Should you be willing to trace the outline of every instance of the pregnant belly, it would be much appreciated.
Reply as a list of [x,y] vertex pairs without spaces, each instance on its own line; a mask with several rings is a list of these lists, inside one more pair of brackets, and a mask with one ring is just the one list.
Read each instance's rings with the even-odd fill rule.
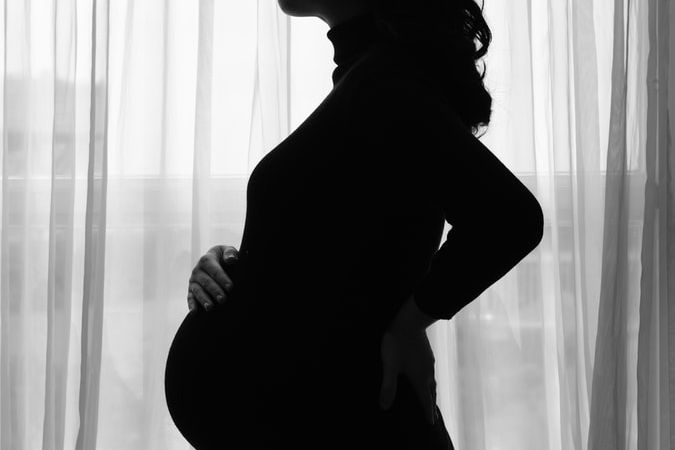
[[240,432],[243,426],[254,421],[253,411],[245,393],[250,392],[254,373],[248,348],[246,323],[248,319],[235,307],[225,304],[208,313],[200,308],[188,313],[180,325],[171,344],[167,358],[164,377],[166,403],[172,419],[183,436],[196,448],[213,448],[215,438],[230,440],[222,442],[233,445],[245,438]]
[[[200,449],[253,449],[274,448],[273,443],[288,441],[291,435],[296,442],[300,435],[309,442],[321,442],[331,435],[336,448],[342,448],[334,438],[341,435],[347,440],[368,432],[379,442],[390,437],[397,443],[404,438],[399,433],[418,422],[410,433],[417,443],[429,430],[424,429],[423,414],[410,387],[400,378],[398,399],[390,412],[382,413],[377,403],[382,373],[379,351],[380,335],[373,323],[338,320],[327,314],[304,317],[283,314],[279,308],[275,314],[265,314],[262,307],[254,308],[246,290],[241,295],[208,312],[198,309],[187,314],[180,325],[170,346],[165,369],[165,394],[169,412],[177,428],[193,447]],[[285,298],[281,295],[259,297],[270,301],[289,302],[298,298]],[[297,445],[297,449],[317,447]],[[397,448],[392,444],[383,448]]]
[[298,395],[304,388],[308,394],[315,389],[310,387],[311,383],[320,382],[321,378],[317,372],[317,349],[322,341],[315,336],[311,336],[298,324],[292,324],[280,317],[261,316],[245,308],[243,298],[238,302],[226,302],[208,313],[200,308],[187,314],[175,335],[168,353],[165,371],[165,394],[169,412],[176,426],[184,437],[196,448],[224,447],[228,445],[236,448],[242,442],[249,442],[256,434],[255,430],[280,413],[274,409],[293,391],[295,395],[294,406],[299,409],[303,401],[312,402],[312,395]]

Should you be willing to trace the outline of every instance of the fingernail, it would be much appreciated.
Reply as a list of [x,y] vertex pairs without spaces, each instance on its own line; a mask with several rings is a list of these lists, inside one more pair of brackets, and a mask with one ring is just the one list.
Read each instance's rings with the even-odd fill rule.
[[222,304],[224,300],[224,297],[221,295],[217,295],[217,301]]
[[210,311],[212,307],[212,304],[210,303],[206,303],[204,307],[206,309],[204,310]]

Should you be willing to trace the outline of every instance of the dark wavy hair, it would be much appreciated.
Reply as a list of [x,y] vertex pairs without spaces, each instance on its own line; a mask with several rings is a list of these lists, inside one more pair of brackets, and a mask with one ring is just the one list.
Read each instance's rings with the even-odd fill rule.
[[[387,39],[397,41],[409,48],[424,72],[431,76],[466,126],[476,135],[480,126],[488,127],[492,111],[492,98],[483,82],[487,68],[486,64],[483,60],[483,72],[479,72],[477,63],[487,52],[492,39],[492,33],[483,15],[483,5],[479,6],[475,0],[414,0],[414,8],[411,0],[370,0],[374,10],[379,30]],[[476,41],[481,45],[476,47]]]

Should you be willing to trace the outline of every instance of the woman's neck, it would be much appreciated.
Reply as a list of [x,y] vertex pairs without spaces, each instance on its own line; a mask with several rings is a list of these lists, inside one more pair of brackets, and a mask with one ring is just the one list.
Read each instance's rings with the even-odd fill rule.
[[337,66],[332,74],[333,82],[336,84],[349,69],[371,46],[377,39],[378,33],[376,26],[375,17],[372,12],[368,11],[358,15],[353,16],[333,27],[326,33],[333,46],[334,52],[334,61]]

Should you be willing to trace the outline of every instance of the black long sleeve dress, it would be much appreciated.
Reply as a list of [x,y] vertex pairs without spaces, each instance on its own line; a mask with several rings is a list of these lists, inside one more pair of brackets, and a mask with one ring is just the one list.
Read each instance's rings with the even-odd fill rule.
[[[437,318],[449,319],[514,266],[540,242],[543,219],[536,199],[465,126],[439,94],[438,84],[416,65],[415,58],[378,34],[373,16],[365,14],[331,28],[327,35],[335,49],[334,89],[303,124],[260,161],[251,174],[247,190],[247,209],[239,262],[229,270],[235,289],[226,303],[207,313],[200,308],[187,314],[172,343],[166,365],[165,393],[172,420],[196,449],[300,449],[453,449],[443,420],[428,424],[418,400],[404,376],[400,376],[395,402],[389,411],[381,411],[378,404],[382,375],[380,348],[382,334],[401,305],[411,294],[420,309]],[[453,226],[439,250],[445,220]]]

